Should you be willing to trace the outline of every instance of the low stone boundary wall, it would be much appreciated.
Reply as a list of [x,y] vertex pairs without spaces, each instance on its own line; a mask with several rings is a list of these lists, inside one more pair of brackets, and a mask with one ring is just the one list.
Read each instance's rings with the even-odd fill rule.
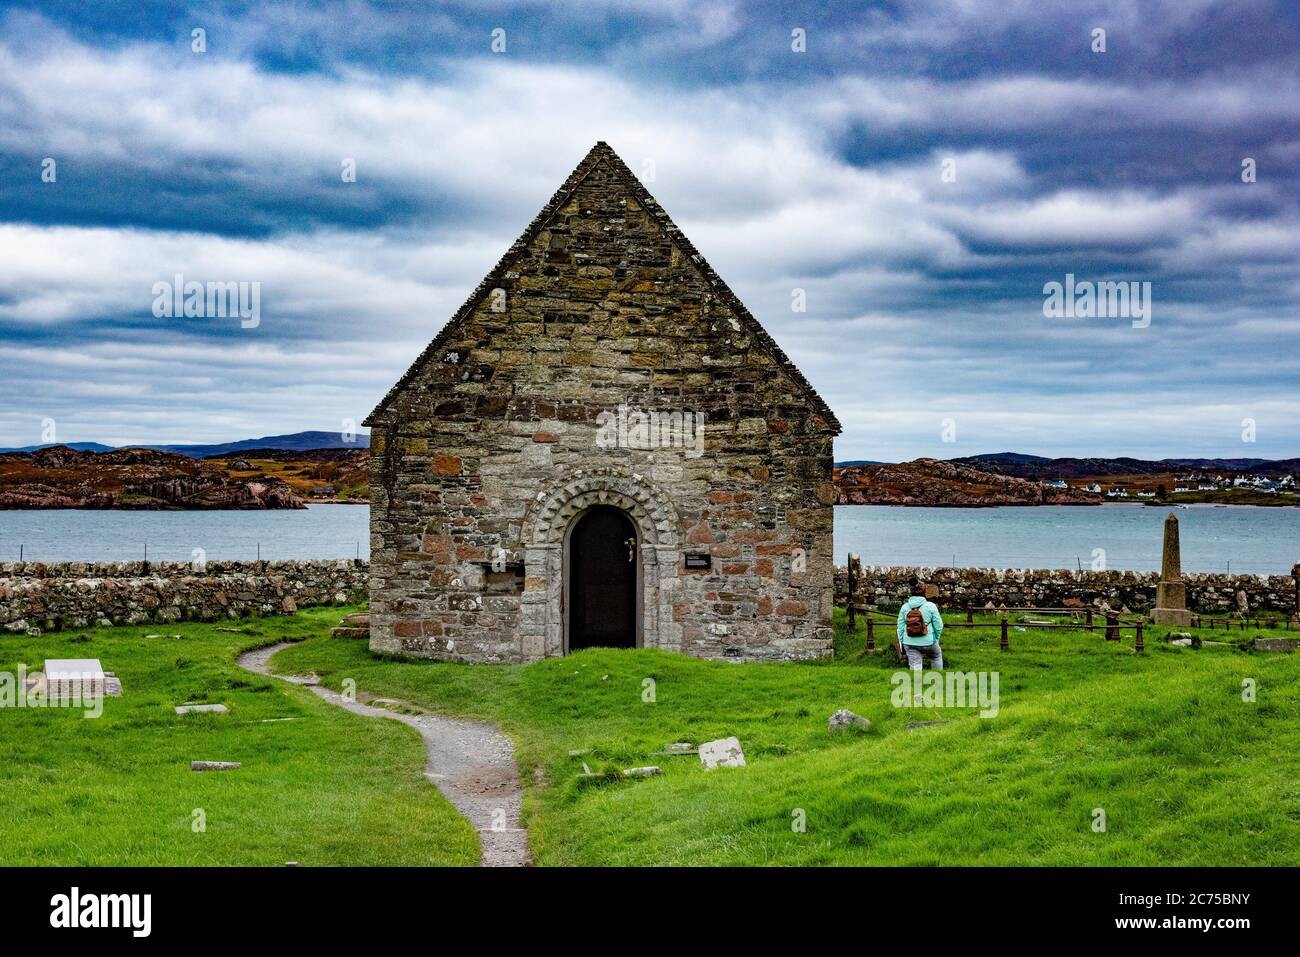
[[0,563],[0,628],[8,632],[27,633],[104,625],[129,625],[197,620],[207,621],[292,612],[307,606],[348,603],[366,595],[369,563],[350,560],[327,561],[209,562],[200,570],[188,563]]
[[[1160,573],[1155,572],[966,568],[928,568],[863,565],[855,602],[895,608],[908,595],[910,582],[917,576],[938,586],[940,606],[982,608],[988,603],[1013,607],[1063,607],[1068,598],[1094,604],[1103,600],[1116,609],[1126,606],[1135,612],[1152,608]],[[1243,593],[1250,611],[1263,610],[1289,612],[1295,609],[1296,582],[1289,576],[1230,575],[1213,573],[1184,574],[1188,608],[1203,612],[1238,612],[1238,592]],[[847,570],[837,566],[835,574],[836,601],[843,603],[847,592]]]

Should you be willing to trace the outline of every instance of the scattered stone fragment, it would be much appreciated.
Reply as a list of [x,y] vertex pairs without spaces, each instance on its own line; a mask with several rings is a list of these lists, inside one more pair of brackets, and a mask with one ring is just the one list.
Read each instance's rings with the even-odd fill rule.
[[906,730],[937,726],[949,723],[952,723],[948,720],[940,720],[938,721],[912,722],[905,725]]
[[175,713],[179,715],[194,713],[228,714],[229,710],[227,706],[219,703],[213,704],[189,704],[175,707]]
[[833,732],[848,730],[858,730],[865,731],[870,728],[870,720],[847,709],[839,709],[830,716],[828,723],[828,731]]
[[222,771],[238,769],[242,766],[240,762],[204,761],[191,761],[191,771]]
[[718,767],[746,767],[746,762],[740,743],[735,736],[703,743],[699,747],[699,755],[701,762],[706,769],[714,769]]
[[588,748],[584,749],[573,749],[568,751],[568,755],[571,757],[579,757],[590,754],[592,749]]
[[1173,645],[1183,647],[1192,647],[1193,643],[1193,640],[1190,636],[1186,638],[1173,638],[1170,643]]
[[699,750],[697,746],[690,742],[683,741],[670,743],[665,746],[663,753],[671,755],[686,755],[697,754]]
[[658,766],[647,766],[625,769],[622,773],[624,777],[643,777],[659,775],[662,773]]
[[368,639],[370,632],[369,617],[368,613],[352,613],[343,618],[339,626],[331,630],[330,637],[337,638]]
[[330,638],[365,639],[369,637],[369,628],[360,628],[341,626],[331,629],[330,634]]

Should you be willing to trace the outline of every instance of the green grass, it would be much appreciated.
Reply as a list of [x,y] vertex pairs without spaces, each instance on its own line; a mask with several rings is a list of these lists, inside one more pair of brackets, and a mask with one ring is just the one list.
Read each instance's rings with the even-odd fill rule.
[[[300,689],[242,672],[232,662],[239,649],[284,639],[308,639],[274,657],[279,672],[318,671],[334,688],[350,677],[361,688],[438,711],[494,720],[514,739],[526,789],[525,816],[534,858],[543,865],[711,864],[1294,865],[1300,850],[1300,657],[1243,651],[1259,630],[1200,633],[1231,644],[1190,650],[1168,646],[1161,628],[1148,629],[1146,655],[1081,631],[1011,631],[1011,652],[998,651],[996,627],[949,630],[944,643],[950,669],[1000,673],[1000,714],[983,720],[974,709],[899,709],[891,705],[893,651],[861,655],[865,632],[849,635],[837,617],[837,658],[821,663],[728,664],[652,651],[593,650],[524,667],[402,662],[373,657],[362,642],[324,637],[345,609],[319,609],[232,625],[248,632],[234,635],[203,624],[119,628],[0,640],[0,669],[56,657],[98,657],[124,680],[125,698],[109,700],[100,720],[62,709],[1,710],[0,835],[6,864],[465,864],[478,860],[476,836],[422,776],[424,753],[416,732],[397,723],[352,716]],[[740,737],[749,767],[705,772],[696,758],[655,755],[668,742],[732,736]],[[658,763],[662,777],[591,784],[578,779],[584,762],[597,772]],[[872,719],[869,733],[831,736],[825,727],[829,713],[842,706]],[[175,716],[171,707],[185,700],[221,701],[233,708],[227,716]],[[192,758],[243,761],[238,772],[198,774],[187,770]],[[207,812],[207,832],[191,832],[191,811]],[[1255,704],[1241,700],[1246,677],[1259,685]],[[1092,831],[1095,808],[1105,809],[1107,830]],[[949,720],[949,724],[910,730],[907,722]],[[643,700],[646,678],[654,680],[654,702]],[[807,830],[791,828],[798,810]]]
[[[997,650],[997,629],[950,629],[944,642],[951,669],[999,672],[1001,708],[997,718],[981,719],[974,708],[941,711],[891,706],[892,651],[862,657],[863,633],[850,637],[838,619],[835,662],[742,665],[696,660],[657,651],[593,650],[520,668],[377,660],[358,641],[315,639],[278,654],[272,666],[287,671],[316,670],[335,686],[346,676],[363,688],[444,712],[487,718],[513,737],[527,790],[525,812],[534,857],[544,865],[757,864],[1294,865],[1300,847],[1300,655],[1249,654],[1239,646],[1263,631],[1201,634],[1233,644],[1186,651],[1166,644],[1164,628],[1148,628],[1146,655],[1133,654],[1131,632],[1119,645],[1083,631],[1011,631],[1011,652]],[[742,741],[749,767],[705,772],[695,758],[655,755],[667,742],[707,740],[734,734]],[[662,777],[583,786],[577,777],[585,761],[595,772],[658,763]],[[870,733],[840,737],[827,734],[827,717],[842,706],[872,719]],[[1258,683],[1257,703],[1241,700],[1246,677]],[[908,721],[951,720],[951,724],[908,730]],[[1104,834],[1092,830],[1097,807],[1107,814]],[[647,677],[655,681],[655,702],[642,700]],[[807,829],[796,833],[791,824],[801,809]]]
[[[98,658],[124,682],[124,697],[105,699],[103,717],[88,720],[79,709],[0,709],[0,849],[0,865],[282,865],[290,860],[306,865],[476,865],[479,854],[477,834],[423,777],[425,751],[416,731],[398,723],[357,717],[316,698],[310,691],[244,672],[233,664],[237,651],[277,641],[325,634],[347,609],[323,608],[288,616],[221,624],[152,625],[0,639],[0,670],[14,671],[20,661],[38,670],[46,658]],[[227,703],[230,714],[177,716],[172,708],[188,700]],[[242,761],[243,767],[231,772],[191,772],[194,759]],[[193,831],[194,809],[206,814],[206,832]],[[216,627],[239,628],[244,633],[217,632]]]

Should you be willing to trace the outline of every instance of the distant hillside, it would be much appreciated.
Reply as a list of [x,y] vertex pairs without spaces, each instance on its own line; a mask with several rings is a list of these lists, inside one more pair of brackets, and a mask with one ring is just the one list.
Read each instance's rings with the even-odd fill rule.
[[116,448],[144,448],[172,452],[194,458],[204,458],[235,453],[266,450],[304,451],[322,449],[369,449],[369,434],[357,433],[351,442],[344,442],[340,431],[304,431],[290,434],[211,444],[135,445],[113,447],[94,442],[56,443],[15,448],[0,449],[0,454],[37,451],[54,447],[72,449],[78,451],[103,452],[112,451]]
[[344,441],[341,432],[305,431],[290,434],[206,445],[175,445],[154,447],[195,458],[202,458],[261,450],[306,451],[320,449],[369,449],[369,434],[356,433],[351,443]]
[[104,452],[112,451],[113,447],[94,442],[76,442],[72,443],[51,443],[14,448],[8,448],[0,449],[0,454],[13,453],[32,453],[42,449],[59,447],[72,449],[76,451]]
[[1050,457],[1014,452],[1001,452],[999,453],[990,453],[969,457],[970,458],[993,462],[1006,462],[1023,463],[1046,462],[1051,461]]
[[1229,459],[1167,459],[1156,461],[1128,457],[1062,458],[1045,458],[1037,456],[1021,456],[1014,452],[956,458],[948,461],[1010,476],[1034,480],[1100,478],[1111,476],[1144,476],[1166,475],[1189,470],[1249,473],[1279,476],[1289,474],[1300,474],[1300,459],[1270,460],[1255,458]]
[[1046,488],[1034,482],[981,470],[967,465],[927,458],[894,465],[853,466],[834,470],[836,504],[859,504],[937,506],[1056,505],[1083,505],[1100,504],[1102,496],[1077,490]]
[[874,460],[851,460],[833,463],[833,467],[837,469],[865,465],[874,465],[887,464],[882,462]]
[[1160,461],[1168,464],[1200,469],[1242,471],[1248,470],[1256,466],[1274,464],[1269,460],[1258,458],[1168,458]]
[[1111,475],[1136,475],[1168,473],[1171,469],[1170,464],[1124,457],[1112,458],[1047,458],[1035,457],[1026,460],[989,456],[971,456],[949,460],[956,464],[985,469],[1003,475],[1033,480],[1054,479],[1073,479]]
[[1300,458],[1289,458],[1291,459],[1265,461],[1244,470],[1255,474],[1278,475],[1300,475]]

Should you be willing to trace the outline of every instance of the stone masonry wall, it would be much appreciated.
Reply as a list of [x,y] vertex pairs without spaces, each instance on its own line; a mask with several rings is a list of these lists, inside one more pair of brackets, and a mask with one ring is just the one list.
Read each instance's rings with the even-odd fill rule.
[[[501,277],[501,296],[489,296],[434,343],[427,361],[372,420],[371,648],[413,656],[465,661],[521,662],[564,653],[564,535],[582,509],[602,502],[624,509],[637,528],[642,587],[638,644],[700,656],[757,659],[818,657],[830,654],[832,595],[832,427],[814,407],[809,393],[713,290],[690,255],[663,229],[613,165],[602,161],[587,171],[570,200],[554,212]],[[633,410],[704,415],[704,449],[612,446],[599,440],[601,414],[616,415],[620,406]],[[710,556],[710,569],[686,569],[688,552]]]
[[347,560],[333,561],[210,562],[198,574],[189,563],[0,563],[0,629],[17,633],[108,625],[127,625],[195,620],[209,621],[263,614],[291,613],[304,606],[349,603],[365,595],[369,564]]
[[[1126,606],[1135,612],[1152,608],[1160,573],[1152,572],[1054,570],[963,568],[923,568],[892,566],[863,566],[857,594],[858,603],[895,607],[907,596],[911,580],[917,576],[938,586],[940,606],[981,608],[988,603],[1022,607],[1062,607],[1067,598],[1093,603],[1104,600],[1116,609]],[[1194,611],[1222,613],[1238,611],[1236,593],[1244,591],[1250,610],[1291,611],[1295,606],[1295,581],[1289,576],[1267,576],[1196,573],[1184,575],[1188,607]],[[836,600],[842,603],[847,591],[847,572],[843,566],[835,568]]]

